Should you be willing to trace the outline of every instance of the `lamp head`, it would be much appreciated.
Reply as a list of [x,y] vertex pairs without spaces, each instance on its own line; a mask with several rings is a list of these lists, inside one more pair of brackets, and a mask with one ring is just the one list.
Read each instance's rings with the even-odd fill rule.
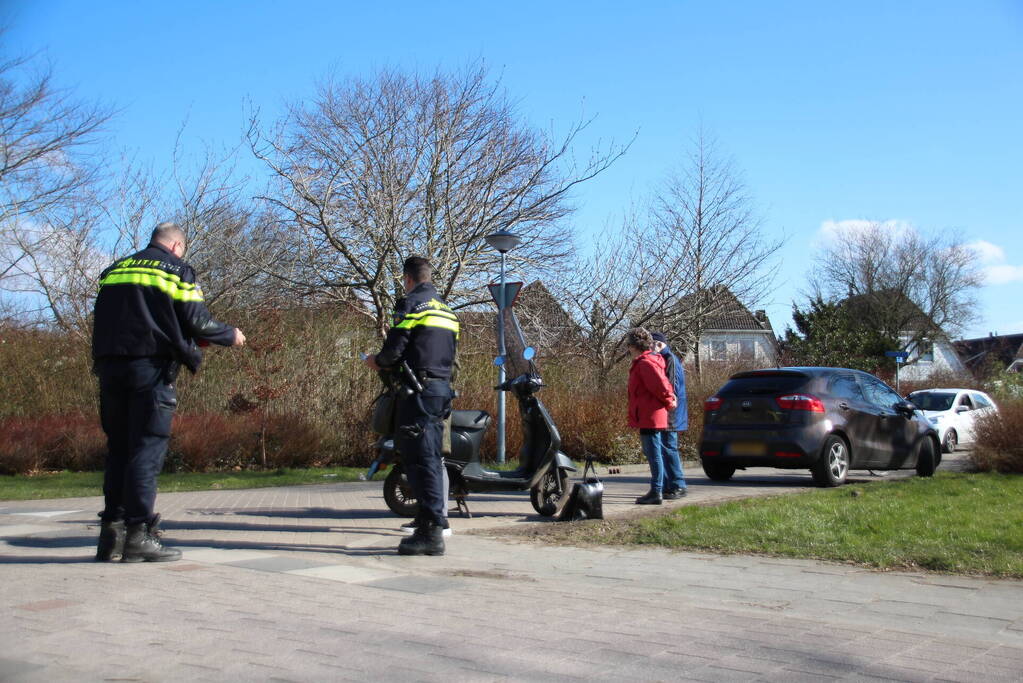
[[501,253],[505,253],[514,249],[522,242],[520,237],[504,229],[502,229],[488,235],[484,238],[489,246]]

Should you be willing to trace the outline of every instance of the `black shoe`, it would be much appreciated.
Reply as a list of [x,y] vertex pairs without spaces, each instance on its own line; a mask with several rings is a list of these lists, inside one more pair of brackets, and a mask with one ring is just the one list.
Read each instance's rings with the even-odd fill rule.
[[[412,535],[418,527],[420,523],[419,520],[414,519],[400,526],[400,531],[407,535]],[[442,536],[445,538],[450,537],[453,533],[446,519],[442,523]]]
[[651,489],[648,493],[643,496],[636,499],[635,503],[639,505],[661,505],[663,501],[663,498],[660,492]]
[[682,498],[687,495],[687,491],[685,488],[681,488],[670,491],[665,491],[661,497],[665,500],[674,500]]
[[101,522],[100,533],[95,560],[99,562],[112,562],[121,560],[125,544],[126,528],[123,520]]
[[127,526],[122,562],[128,563],[143,562],[161,562],[174,561],[181,558],[181,550],[165,547],[160,540],[159,520],[157,516],[150,524],[140,523]]
[[416,528],[412,536],[402,539],[398,548],[398,555],[443,555],[445,551],[445,546],[443,538],[443,528],[431,522],[425,522]]

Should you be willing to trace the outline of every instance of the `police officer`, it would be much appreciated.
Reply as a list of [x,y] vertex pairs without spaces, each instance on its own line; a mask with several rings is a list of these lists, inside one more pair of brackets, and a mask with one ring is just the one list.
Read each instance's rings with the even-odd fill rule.
[[443,555],[445,550],[443,535],[447,494],[442,481],[442,450],[443,420],[449,414],[452,394],[450,382],[459,331],[458,319],[441,298],[431,282],[432,268],[424,257],[409,257],[403,264],[403,285],[407,295],[396,303],[392,325],[378,354],[367,356],[365,363],[374,369],[395,369],[406,362],[423,390],[399,398],[396,407],[396,445],[402,456],[404,468],[413,491],[419,501],[419,515],[414,533],[400,542],[398,553],[404,555]]
[[155,227],[148,248],[116,262],[102,272],[94,312],[93,350],[94,368],[100,383],[100,418],[108,443],[104,480],[104,501],[96,561],[172,561],[180,558],[181,551],[163,546],[158,533],[158,515],[154,514],[157,476],[162,467],[177,401],[174,382],[181,364],[196,373],[203,356],[196,343],[242,346],[246,337],[240,330],[214,320],[206,308],[192,268],[182,260],[186,250],[185,234],[176,224],[165,222]]

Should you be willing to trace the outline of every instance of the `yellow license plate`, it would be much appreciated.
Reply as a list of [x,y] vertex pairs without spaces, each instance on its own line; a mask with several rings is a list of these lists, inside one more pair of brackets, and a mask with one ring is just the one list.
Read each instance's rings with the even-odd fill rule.
[[729,444],[728,450],[730,455],[745,456],[761,456],[766,454],[766,445],[761,442],[746,442],[740,441]]

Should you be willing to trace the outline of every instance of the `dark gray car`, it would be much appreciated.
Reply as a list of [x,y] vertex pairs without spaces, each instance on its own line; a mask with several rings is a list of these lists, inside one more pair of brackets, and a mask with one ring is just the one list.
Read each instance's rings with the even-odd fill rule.
[[796,367],[739,372],[705,402],[705,420],[700,445],[701,462],[708,477],[719,482],[730,479],[736,470],[749,467],[808,468],[818,486],[838,486],[845,482],[849,469],[893,470],[914,468],[919,476],[931,476],[941,459],[937,432],[916,408],[875,376],[860,371],[840,368]]

